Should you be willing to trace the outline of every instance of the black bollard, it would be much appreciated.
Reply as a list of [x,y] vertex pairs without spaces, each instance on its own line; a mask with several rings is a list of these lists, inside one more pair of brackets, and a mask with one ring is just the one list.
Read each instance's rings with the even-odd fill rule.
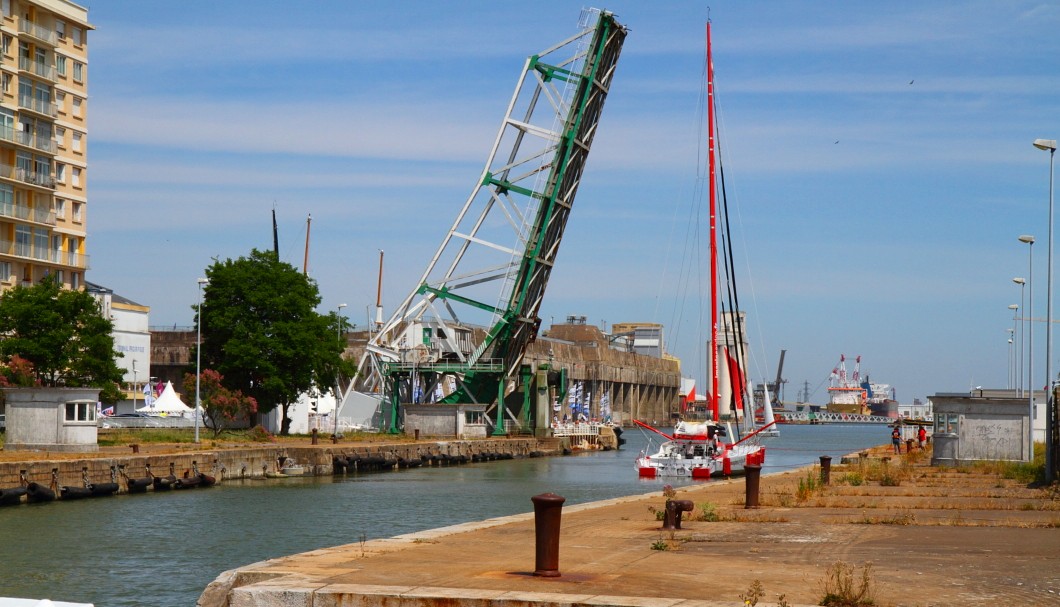
[[557,577],[561,575],[558,567],[559,555],[559,543],[562,508],[565,498],[552,493],[547,493],[531,497],[534,506],[535,518],[536,559],[534,575],[544,577]]
[[761,465],[753,464],[751,465],[745,465],[745,509],[759,508],[759,492]]
[[821,474],[820,472],[821,484],[826,486],[830,484],[830,463],[832,458],[829,456],[820,456]]
[[694,503],[690,500],[667,500],[664,519],[663,530],[672,530],[681,529],[682,512],[687,512],[691,513],[694,508]]
[[311,434],[311,444],[313,445],[317,445],[318,443],[318,430],[317,428],[313,428]]

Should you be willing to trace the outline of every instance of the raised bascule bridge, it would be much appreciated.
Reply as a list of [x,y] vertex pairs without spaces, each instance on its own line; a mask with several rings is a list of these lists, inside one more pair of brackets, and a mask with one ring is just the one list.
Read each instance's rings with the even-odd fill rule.
[[[490,435],[546,433],[569,386],[554,360],[532,360],[527,357],[542,327],[539,313],[613,79],[627,30],[609,11],[583,10],[577,34],[527,58],[482,172],[419,281],[366,345],[354,391],[377,398],[381,429],[401,433],[414,408],[421,421],[440,412],[441,416],[486,426]],[[594,385],[596,405],[629,396],[600,381]],[[677,402],[677,374],[674,370],[672,401]]]

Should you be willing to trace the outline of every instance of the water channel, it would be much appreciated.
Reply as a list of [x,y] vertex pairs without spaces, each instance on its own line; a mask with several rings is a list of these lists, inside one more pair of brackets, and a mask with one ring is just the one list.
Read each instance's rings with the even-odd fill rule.
[[[269,558],[532,510],[531,496],[550,491],[566,497],[566,505],[660,491],[664,484],[688,484],[677,479],[639,480],[632,463],[641,449],[653,450],[644,431],[626,430],[627,443],[621,450],[563,457],[525,459],[323,478],[229,481],[212,488],[0,508],[0,596],[92,603],[97,607],[153,606],[162,607],[193,607],[202,590],[223,571]],[[816,463],[821,455],[839,456],[888,441],[889,429],[883,425],[782,426],[780,437],[764,440],[768,453],[764,474]]]

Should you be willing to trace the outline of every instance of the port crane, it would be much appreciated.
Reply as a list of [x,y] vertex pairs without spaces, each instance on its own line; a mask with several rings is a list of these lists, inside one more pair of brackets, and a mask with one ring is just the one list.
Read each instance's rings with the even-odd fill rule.
[[[359,366],[358,389],[380,395],[381,430],[400,432],[402,407],[411,404],[486,404],[483,412],[495,435],[506,433],[506,420],[523,429],[534,426],[530,396],[534,379],[543,375],[522,365],[527,346],[536,338],[541,322],[538,315],[580,182],[627,31],[610,12],[592,9],[583,11],[579,33],[527,59],[483,172],[417,284],[371,339]],[[511,396],[521,390],[523,399]]]

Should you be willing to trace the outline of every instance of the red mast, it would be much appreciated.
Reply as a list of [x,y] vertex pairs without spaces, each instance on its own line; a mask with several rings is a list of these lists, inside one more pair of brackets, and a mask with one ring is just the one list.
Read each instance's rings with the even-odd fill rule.
[[708,147],[709,161],[709,189],[710,207],[709,212],[711,296],[711,350],[710,354],[711,396],[710,406],[713,419],[719,420],[718,392],[719,388],[718,353],[718,312],[717,308],[718,298],[718,283],[717,270],[718,266],[717,249],[716,213],[717,207],[715,160],[715,151],[713,69],[711,46],[711,30],[709,20],[706,27],[707,93],[707,116],[709,143]]

